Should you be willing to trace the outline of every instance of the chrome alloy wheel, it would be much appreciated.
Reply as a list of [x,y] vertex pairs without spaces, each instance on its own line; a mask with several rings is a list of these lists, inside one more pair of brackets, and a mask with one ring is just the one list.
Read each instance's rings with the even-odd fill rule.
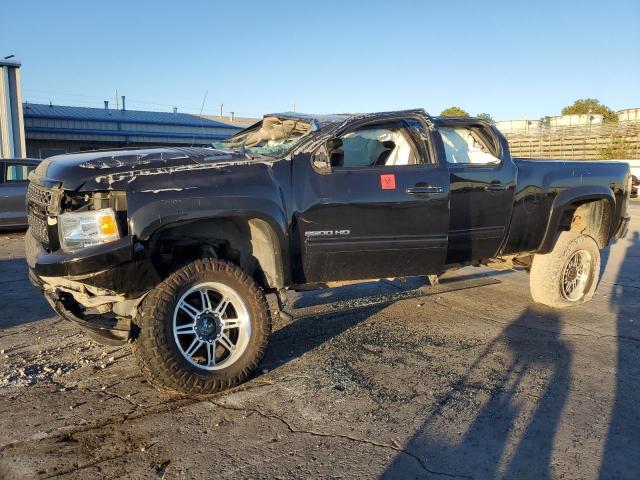
[[225,284],[214,282],[205,282],[194,286],[182,295],[176,305],[173,316],[173,332],[175,341],[182,356],[193,365],[199,368],[210,371],[226,368],[240,358],[247,348],[251,334],[251,324],[247,307],[237,292]]
[[590,253],[585,250],[579,250],[573,254],[563,268],[561,279],[561,284],[562,294],[564,298],[572,302],[580,300],[588,290],[591,273],[592,258]]

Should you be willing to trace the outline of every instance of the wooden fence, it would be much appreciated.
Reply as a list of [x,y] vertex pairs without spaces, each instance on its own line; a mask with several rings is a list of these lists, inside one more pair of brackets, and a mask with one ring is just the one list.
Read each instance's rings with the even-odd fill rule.
[[526,132],[504,132],[509,143],[512,157],[574,159],[592,160],[597,159],[625,159],[640,158],[640,123],[619,123],[621,124],[544,128],[539,130]]

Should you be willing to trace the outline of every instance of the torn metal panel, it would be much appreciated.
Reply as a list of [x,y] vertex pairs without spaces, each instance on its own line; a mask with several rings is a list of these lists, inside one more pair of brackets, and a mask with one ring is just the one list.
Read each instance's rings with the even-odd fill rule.
[[114,292],[63,277],[40,277],[45,292],[59,290],[69,293],[81,304],[86,307],[93,307],[104,304],[118,302],[126,300],[125,296]]

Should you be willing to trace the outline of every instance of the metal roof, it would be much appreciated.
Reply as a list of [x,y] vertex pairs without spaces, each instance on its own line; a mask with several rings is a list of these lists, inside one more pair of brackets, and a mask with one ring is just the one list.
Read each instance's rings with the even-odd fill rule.
[[195,115],[179,113],[144,111],[81,107],[38,104],[24,102],[23,107],[23,114],[25,118],[43,118],[65,120],[77,120],[111,122],[122,122],[146,124],[222,128],[237,130],[242,126],[234,126]]
[[19,67],[21,66],[21,62],[19,60],[15,59],[6,59],[0,58],[0,67],[6,67],[4,66],[11,67]]

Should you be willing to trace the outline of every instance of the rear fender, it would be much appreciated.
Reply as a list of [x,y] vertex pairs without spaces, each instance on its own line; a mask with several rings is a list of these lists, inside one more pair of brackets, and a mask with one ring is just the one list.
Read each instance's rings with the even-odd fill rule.
[[[615,212],[615,207],[616,203],[613,191],[608,186],[589,186],[585,185],[564,190],[559,193],[555,198],[552,205],[546,230],[541,244],[538,253],[549,253],[553,248],[560,231],[560,227],[564,216],[567,211],[575,208],[577,204],[583,204],[593,201],[606,200],[611,208],[611,213]],[[608,244],[611,234],[611,223],[614,219],[612,214],[609,219],[609,223],[605,227],[606,231],[604,235]]]

